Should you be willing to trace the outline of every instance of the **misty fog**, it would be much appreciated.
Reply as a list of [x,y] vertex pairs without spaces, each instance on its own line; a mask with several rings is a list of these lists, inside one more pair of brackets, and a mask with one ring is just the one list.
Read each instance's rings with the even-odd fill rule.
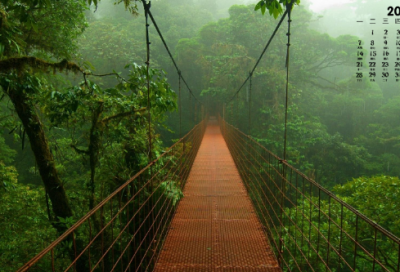
[[[275,17],[254,7],[262,1],[232,0],[152,0],[150,9],[175,63],[171,59],[153,22],[149,19],[149,53],[147,49],[145,12],[141,1],[87,0],[73,0],[46,1],[5,1],[0,6],[0,234],[0,271],[14,271],[49,244],[75,222],[142,169],[164,154],[167,162],[178,164],[192,146],[192,142],[179,142],[181,138],[208,117],[221,118],[277,157],[285,157],[288,164],[336,195],[395,235],[399,236],[400,161],[400,14],[389,15],[388,7],[397,5],[393,0],[351,0],[345,1],[303,0],[291,10],[290,49],[288,56],[288,21],[284,20],[263,57],[259,59],[285,8]],[[160,194],[176,203],[183,197],[181,181],[159,179],[174,184]],[[388,245],[378,253],[394,268],[394,251]],[[58,254],[64,261],[73,255],[68,240]],[[79,243],[88,238],[89,229],[78,234]],[[360,258],[359,263],[369,272],[372,268]],[[123,192],[119,201],[127,201],[129,193]],[[104,223],[102,214],[92,222]],[[152,188],[145,188],[146,193],[160,193]],[[348,218],[341,223],[354,224],[354,219]],[[353,245],[347,244],[346,252],[352,251]],[[51,262],[46,260],[43,267],[50,268]],[[132,209],[137,209],[139,204],[133,201]],[[176,144],[173,152],[168,148]],[[250,74],[257,62],[257,68]]]

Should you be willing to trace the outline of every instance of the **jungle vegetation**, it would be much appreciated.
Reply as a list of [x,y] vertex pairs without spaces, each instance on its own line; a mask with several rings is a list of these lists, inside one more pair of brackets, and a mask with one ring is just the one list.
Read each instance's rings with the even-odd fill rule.
[[[102,199],[148,163],[145,66],[146,51],[143,12],[139,2],[103,0],[99,2],[90,0],[1,0],[0,8],[0,271],[14,271],[36,254]],[[395,234],[400,235],[397,204],[400,199],[400,90],[398,83],[354,82],[354,58],[358,37],[351,35],[332,36],[317,29],[315,15],[300,3],[293,11],[293,18],[288,133],[288,156],[289,162]],[[222,107],[248,75],[274,28],[281,10],[261,4],[233,5],[232,1],[159,0],[153,2],[152,10],[178,63],[194,92],[207,106],[209,115],[222,114]],[[252,125],[248,125],[249,104],[247,86],[232,103],[226,104],[225,119],[257,140],[280,157],[283,149],[285,61],[286,55],[286,30],[282,27],[253,76],[251,113]],[[153,157],[157,157],[179,137],[177,106],[178,77],[154,28],[150,31],[151,49],[151,100]],[[182,96],[183,134],[201,119],[200,107],[184,90]]]

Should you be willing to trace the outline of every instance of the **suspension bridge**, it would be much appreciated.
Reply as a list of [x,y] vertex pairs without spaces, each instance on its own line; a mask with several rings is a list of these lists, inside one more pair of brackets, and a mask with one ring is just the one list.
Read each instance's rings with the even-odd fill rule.
[[[230,124],[224,118],[225,107],[221,116],[211,117],[203,113],[203,120],[159,157],[153,160],[149,164],[102,201],[41,252],[21,267],[19,271],[201,271],[400,271],[400,240],[395,236],[286,162],[286,150],[287,97],[289,76],[290,16],[292,4],[288,3],[283,15],[254,68],[230,101],[234,99],[246,83],[251,81],[253,73],[285,17],[288,16],[288,38],[286,64],[287,72],[284,158],[276,156],[252,138]],[[150,18],[166,48],[179,75],[179,103],[181,94],[181,81],[185,84],[191,96],[196,98],[183,77],[150,11],[150,5],[143,0],[146,20],[147,46],[147,66],[150,67],[150,44],[148,32]],[[149,155],[152,148],[149,110]],[[148,78],[148,99],[150,99],[150,82]],[[249,127],[251,119],[249,110]]]

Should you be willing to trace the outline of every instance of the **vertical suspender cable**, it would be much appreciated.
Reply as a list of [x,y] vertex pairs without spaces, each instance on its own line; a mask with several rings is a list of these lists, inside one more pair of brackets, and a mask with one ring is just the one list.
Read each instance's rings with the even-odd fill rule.
[[196,100],[195,103],[195,114],[194,119],[196,125],[197,123],[198,113],[197,104],[198,104]]
[[178,74],[179,78],[179,138],[182,138],[182,130],[181,126],[182,120],[182,108],[181,91],[181,73],[179,70]]
[[237,93],[236,98],[236,116],[237,128],[239,128],[239,93]]
[[193,126],[191,126],[192,120],[192,96],[189,92],[189,97],[190,101],[189,106],[189,123],[191,127]]
[[233,108],[234,100],[232,100],[230,104],[230,108],[229,119],[231,121],[229,121],[234,127],[234,112]]
[[251,99],[252,89],[252,72],[250,72],[249,75],[249,99],[248,104],[249,102],[248,108],[249,106],[248,119],[249,117],[248,122],[248,135],[252,134],[251,133],[251,107],[252,103]]
[[151,2],[147,3],[145,2],[147,1],[143,0],[142,1],[144,8],[145,13],[146,31],[146,49],[147,53],[146,62],[145,62],[147,66],[146,74],[147,82],[147,97],[148,119],[148,132],[149,152],[148,154],[149,160],[150,163],[152,158],[152,154],[151,125],[151,114],[150,93],[150,78],[149,74],[150,64],[150,44],[151,44],[149,40],[149,26],[148,19],[149,11],[151,6]]
[[287,152],[287,130],[288,110],[288,100],[289,80],[289,66],[290,48],[291,43],[290,45],[291,38],[290,40],[291,30],[291,21],[292,23],[291,16],[291,12],[293,5],[293,1],[289,2],[286,7],[288,10],[288,22],[287,43],[287,47],[286,64],[285,62],[286,70],[286,85],[285,106],[285,114],[284,135],[284,143],[283,160],[286,160]]
[[234,99],[231,104],[231,123],[234,127],[235,124],[234,121],[235,121],[234,106]]
[[206,94],[205,101],[206,99],[205,104],[205,115],[206,117],[208,113],[209,103],[209,94]]
[[[286,83],[285,106],[285,112],[284,135],[284,144],[283,157],[283,161],[286,161],[287,154],[287,130],[288,108],[288,101],[289,79],[289,63],[290,47],[291,13],[293,5],[293,0],[292,0],[286,4],[286,9],[288,16],[288,21],[287,44],[287,52],[285,65],[286,69]],[[281,213],[280,217],[281,222],[280,223],[281,227],[280,240],[279,238],[280,244],[280,248],[279,261],[281,268],[283,266],[284,243],[283,238],[284,234],[283,215],[285,201],[286,181],[287,183],[286,176],[285,165],[286,164],[282,163],[282,173],[281,192],[282,190],[281,197],[281,208],[280,206]]]
[[[143,5],[145,13],[146,33],[146,48],[147,54],[146,59],[147,71],[146,69],[147,87],[147,97],[148,119],[148,137],[149,151],[148,155],[149,163],[152,163],[152,141],[151,136],[152,138],[151,127],[151,114],[150,91],[150,76],[149,72],[150,66],[150,48],[149,31],[149,27],[148,16],[150,11],[151,3],[152,2],[146,3],[146,0],[142,0]],[[153,210],[154,205],[154,201],[153,197],[151,197],[149,209],[151,213],[151,221],[147,224],[152,234],[150,237],[150,246],[153,246],[153,242],[155,238],[155,230],[153,226],[155,222],[155,216]],[[154,180],[150,183],[151,191],[155,189]],[[151,176],[151,166],[149,169],[149,176]]]
[[195,108],[196,104],[196,100],[192,101],[194,102],[194,106],[192,103],[193,113],[193,120],[194,126],[196,123],[195,124],[196,119],[195,121],[196,115],[196,106]]
[[[179,139],[182,139],[182,108],[181,91],[181,72],[182,71],[178,70],[179,84],[178,83],[179,89],[179,102],[178,100],[179,106]],[[185,152],[185,140],[183,140],[182,151],[184,155]],[[184,181],[182,178],[184,176],[181,176],[181,182],[182,184]],[[182,159],[183,161],[183,157],[182,155]],[[182,164],[182,161],[181,162]]]

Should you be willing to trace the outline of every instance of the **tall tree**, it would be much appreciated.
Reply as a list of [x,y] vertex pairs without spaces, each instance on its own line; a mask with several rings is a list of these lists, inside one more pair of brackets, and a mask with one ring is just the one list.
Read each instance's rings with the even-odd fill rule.
[[[51,201],[55,218],[64,218],[72,216],[72,211],[61,180],[55,166],[54,157],[50,150],[42,121],[36,108],[40,96],[46,87],[46,83],[41,80],[41,72],[68,70],[74,72],[79,72],[83,70],[77,65],[68,61],[76,50],[76,38],[82,33],[86,26],[84,12],[86,8],[86,2],[62,0],[57,2],[24,0],[26,1],[3,1],[0,10],[1,57],[0,62],[0,85],[3,93],[7,95],[12,103],[30,143],[41,176],[47,193]],[[65,225],[54,223],[55,227],[61,232],[65,230]],[[59,62],[50,62],[55,59]]]

